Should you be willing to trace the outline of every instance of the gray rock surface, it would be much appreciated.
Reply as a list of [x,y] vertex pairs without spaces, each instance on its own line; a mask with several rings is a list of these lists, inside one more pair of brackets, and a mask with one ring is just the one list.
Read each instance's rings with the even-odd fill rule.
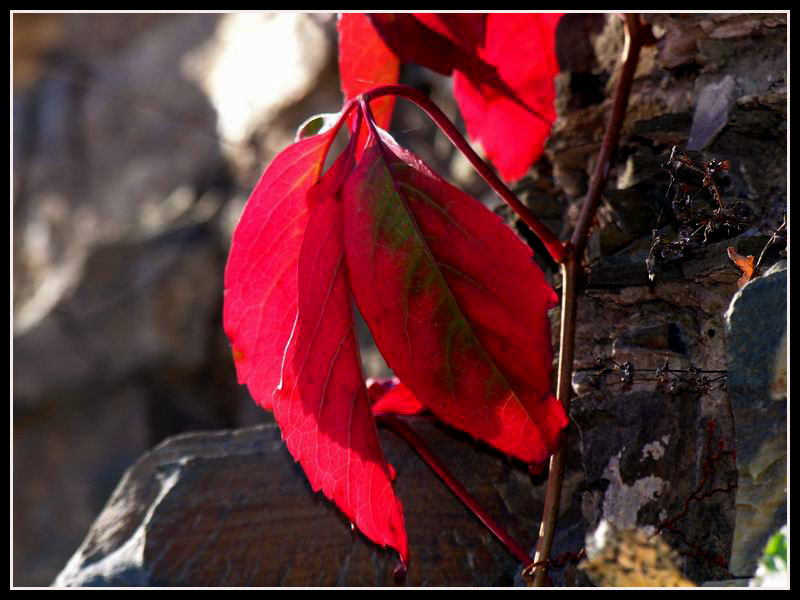
[[213,218],[197,216],[197,221],[187,220],[150,237],[95,246],[88,254],[79,283],[41,320],[14,340],[13,378],[15,395],[14,512],[15,565],[21,569],[21,581],[45,583],[71,554],[127,466],[144,451],[179,428],[213,428],[235,424],[237,403],[251,402],[235,384],[225,341],[217,325],[222,301],[219,278],[224,258]]
[[788,267],[783,261],[744,286],[733,299],[726,317],[730,401],[735,424],[736,452],[739,476],[736,498],[736,519],[731,558],[731,571],[738,575],[753,575],[767,539],[787,521],[787,468],[788,448],[787,425],[787,293]]
[[[156,585],[161,586],[356,586],[395,585],[393,572],[398,560],[393,551],[380,549],[355,532],[340,513],[320,494],[313,494],[299,466],[293,462],[274,423],[236,431],[188,434],[171,438],[144,456],[127,472],[77,552],[53,583],[58,586]],[[410,563],[405,585],[446,586],[512,585],[521,566],[441,482],[408,446],[393,434],[381,430],[381,441],[388,460],[397,469],[396,491],[404,507],[410,550]],[[532,547],[544,485],[541,479],[534,483],[525,468],[419,418],[411,422],[457,477],[510,533],[525,546]]]
[[[732,417],[730,392],[718,387],[705,393],[669,393],[668,386],[657,383],[652,370],[668,359],[672,368],[727,370],[736,378],[730,356],[725,316],[740,274],[725,255],[727,247],[734,246],[740,254],[758,256],[772,232],[779,226],[786,203],[786,87],[785,14],[664,14],[645,15],[657,39],[656,45],[643,49],[614,166],[589,249],[590,266],[583,295],[578,298],[575,391],[571,414],[580,430],[582,455],[586,476],[581,501],[589,530],[603,519],[628,527],[658,529],[667,519],[684,515],[661,535],[678,553],[684,574],[696,582],[727,579],[738,574],[731,551],[735,513],[733,489],[738,475],[730,452],[736,443],[736,457],[740,462],[739,436],[761,436],[762,420]],[[553,176],[566,197],[564,237],[578,216],[610,109],[610,100],[585,103],[589,81],[600,82],[608,94],[615,79],[611,69],[622,36],[619,19],[608,19],[600,29],[589,16],[584,24],[596,50],[593,56],[572,55],[559,76],[558,119],[545,149]],[[657,227],[674,241],[679,223],[670,209],[670,179],[660,166],[674,145],[697,148],[697,160],[729,159],[732,166],[720,188],[726,206],[741,200],[752,213],[743,229],[720,232],[681,257],[657,263],[655,283],[649,285],[645,263],[651,243],[651,230]],[[613,371],[598,382],[594,371],[600,354],[635,365],[633,382],[626,386]],[[777,249],[767,252],[767,267],[779,258]],[[701,499],[690,501],[683,513],[685,499],[696,490]],[[726,445],[716,461],[719,442]],[[714,422],[713,436],[705,427]],[[760,548],[750,553],[755,561]]]
[[687,499],[735,480],[735,473],[731,474],[732,459],[713,467],[710,481],[705,482],[703,466],[707,458],[703,424],[699,414],[700,398],[692,393],[670,394],[658,391],[622,393],[591,393],[575,399],[571,414],[581,431],[581,442],[585,479],[581,501],[584,516],[591,531],[602,522],[620,530],[638,529],[671,545],[676,551],[683,574],[695,582],[718,577],[727,572],[714,562],[715,557],[728,555],[733,517],[730,495],[718,494],[696,501]]
[[[67,275],[80,272],[80,263],[93,244],[112,241],[135,232],[148,231],[150,215],[164,211],[164,201],[183,186],[193,199],[194,189],[213,186],[215,177],[224,177],[224,165],[214,130],[216,114],[202,91],[181,73],[181,59],[213,34],[217,15],[127,17],[100,14],[62,16],[63,43],[40,62],[41,76],[37,83],[15,94],[14,164],[14,244],[15,328],[23,331],[47,313],[74,280]],[[61,286],[54,285],[52,272],[63,273]]]
[[[94,14],[14,14],[13,180],[14,430],[14,585],[47,585],[73,552],[127,466],[144,451],[176,432],[250,424],[261,418],[246,391],[238,386],[221,325],[222,276],[230,233],[252,185],[269,159],[292,139],[295,127],[311,113],[334,110],[341,97],[331,51],[335,16],[290,15]],[[261,43],[281,44],[314,57],[305,66],[275,61],[267,66],[304,68],[293,76],[291,90],[275,89],[269,95],[249,87],[260,103],[247,102],[256,118],[234,140],[218,120],[220,80],[235,78],[223,91],[230,95],[253,80],[246,74],[256,60],[266,76],[263,58],[250,51],[246,70],[236,71],[236,56],[262,32]]]
[[731,75],[727,75],[716,83],[709,83],[701,91],[695,110],[692,127],[687,144],[687,150],[701,150],[711,143],[714,138],[728,124],[729,112],[736,100],[735,89],[735,81]]

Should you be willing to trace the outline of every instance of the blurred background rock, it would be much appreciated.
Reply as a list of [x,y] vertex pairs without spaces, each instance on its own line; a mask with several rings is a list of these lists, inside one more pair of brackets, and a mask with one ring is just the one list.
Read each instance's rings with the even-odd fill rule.
[[340,103],[334,48],[335,15],[14,14],[13,177],[14,585],[48,585],[80,542],[121,475],[140,453],[171,434],[189,430],[231,427],[263,420],[244,390],[238,387],[221,326],[222,276],[230,234],[247,195],[267,161],[291,140],[294,128],[310,113],[335,111]]

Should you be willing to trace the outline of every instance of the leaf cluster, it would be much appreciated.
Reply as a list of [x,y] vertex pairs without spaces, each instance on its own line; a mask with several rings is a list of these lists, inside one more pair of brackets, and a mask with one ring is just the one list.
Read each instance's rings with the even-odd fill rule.
[[[553,119],[554,30],[560,15],[345,15],[339,20],[340,62],[345,104],[340,113],[310,118],[300,129],[296,142],[273,159],[250,197],[234,235],[225,273],[224,329],[230,341],[240,383],[246,384],[257,403],[273,412],[289,451],[303,468],[313,489],[332,499],[352,523],[375,543],[396,549],[405,565],[409,557],[402,506],[393,489],[394,469],[385,461],[376,429],[376,415],[416,414],[422,410],[519,460],[541,465],[557,450],[568,417],[551,389],[552,353],[548,312],[558,301],[532,257],[531,249],[481,203],[449,184],[413,153],[402,147],[387,133],[395,95],[415,101],[430,114],[439,114],[418,92],[396,85],[400,63],[412,61],[454,77],[456,95],[471,137],[480,140],[502,174],[511,179],[519,178],[539,155]],[[365,385],[354,328],[353,302],[363,316],[384,359],[398,377],[397,383]],[[326,158],[339,131],[349,132],[349,143],[325,172]],[[539,60],[520,60],[520,50],[538,54]],[[519,203],[500,183],[505,199]],[[556,251],[564,249],[555,237],[549,242]],[[458,147],[478,160],[465,143]]]

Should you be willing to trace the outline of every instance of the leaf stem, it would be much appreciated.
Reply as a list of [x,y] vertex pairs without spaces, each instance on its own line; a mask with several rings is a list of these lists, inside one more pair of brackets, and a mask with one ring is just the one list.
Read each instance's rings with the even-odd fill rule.
[[399,418],[386,414],[376,414],[376,421],[392,430],[413,447],[420,456],[451,490],[482,522],[497,538],[523,565],[531,564],[531,559],[527,551],[514,541],[502,526],[494,520],[478,502],[449,471],[435,454],[426,445],[422,439],[412,428]]
[[751,278],[755,278],[757,275],[763,259],[766,253],[769,248],[778,238],[778,234],[785,230],[786,226],[786,216],[784,216],[783,222],[778,229],[774,231],[774,232],[767,242],[759,256],[759,257],[755,264]]
[[402,85],[387,85],[373,88],[361,95],[367,102],[386,95],[395,95],[411,101],[424,111],[445,134],[456,147],[469,161],[486,182],[519,216],[539,238],[555,262],[562,263],[566,255],[564,245],[511,191],[477,154],[446,115],[426,96],[414,88]]
[[642,24],[638,14],[625,14],[625,43],[622,56],[622,69],[613,101],[611,117],[602,143],[588,193],[581,210],[576,227],[571,238],[576,254],[581,254],[588,240],[588,234],[602,194],[606,185],[614,152],[617,145],[627,106],[641,48],[650,30]]
[[[625,14],[625,44],[622,56],[622,68],[613,100],[611,116],[603,140],[590,186],[569,245],[567,255],[561,266],[562,280],[562,297],[560,343],[557,396],[568,412],[572,390],[572,376],[574,359],[577,298],[577,282],[583,271],[581,259],[601,196],[607,182],[612,160],[618,141],[629,97],[641,47],[653,39],[648,27],[642,23],[638,14]],[[549,558],[558,515],[566,458],[566,449],[563,445],[551,458],[543,515],[534,562],[542,565],[533,568],[533,577],[529,584],[538,587],[545,585],[546,565]]]

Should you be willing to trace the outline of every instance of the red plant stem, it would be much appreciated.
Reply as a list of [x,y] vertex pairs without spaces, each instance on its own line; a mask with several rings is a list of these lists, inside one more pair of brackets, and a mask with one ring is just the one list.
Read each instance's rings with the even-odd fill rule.
[[392,95],[405,98],[415,104],[424,111],[445,134],[456,147],[469,161],[487,183],[518,215],[539,238],[555,262],[560,263],[565,259],[566,251],[561,241],[542,223],[532,213],[510,190],[471,147],[448,117],[426,96],[414,88],[402,85],[377,86],[361,95],[368,102],[381,96]]
[[[611,115],[601,147],[587,197],[582,207],[576,227],[571,238],[571,249],[561,266],[562,285],[561,329],[557,396],[568,412],[572,390],[571,384],[574,359],[574,345],[576,314],[576,288],[577,280],[582,271],[581,259],[601,196],[607,182],[613,154],[617,145],[629,97],[641,47],[650,41],[651,33],[641,22],[638,14],[625,14],[625,44],[622,57],[622,68],[613,102]],[[545,503],[534,562],[542,565],[534,568],[533,578],[529,585],[540,587],[545,584],[547,562],[549,558],[558,515],[566,458],[566,449],[563,443],[559,450],[551,457]]]
[[501,525],[497,523],[477,501],[449,471],[440,460],[425,444],[421,437],[409,426],[404,422],[396,417],[385,414],[378,414],[375,419],[379,424],[383,424],[397,434],[413,447],[420,456],[464,504],[468,507],[511,553],[524,565],[530,564],[531,559],[528,553],[518,544],[514,541]]
[[603,191],[606,185],[612,161],[612,156],[616,148],[629,98],[634,75],[638,62],[640,51],[646,36],[650,33],[649,28],[645,29],[637,15],[625,14],[625,44],[622,57],[623,64],[612,107],[612,113],[597,160],[587,197],[584,203],[575,229],[571,238],[576,254],[580,255],[588,240],[588,234]]
[[[571,391],[572,369],[574,358],[574,343],[576,308],[576,283],[579,266],[577,255],[571,252],[568,256],[566,262],[561,265],[562,283],[562,293],[559,368],[557,387],[557,396],[568,412]],[[534,561],[538,565],[533,572],[533,585],[540,587],[545,583],[546,565],[549,558],[557,520],[566,461],[566,447],[563,442],[555,454],[551,457],[543,513]]]

